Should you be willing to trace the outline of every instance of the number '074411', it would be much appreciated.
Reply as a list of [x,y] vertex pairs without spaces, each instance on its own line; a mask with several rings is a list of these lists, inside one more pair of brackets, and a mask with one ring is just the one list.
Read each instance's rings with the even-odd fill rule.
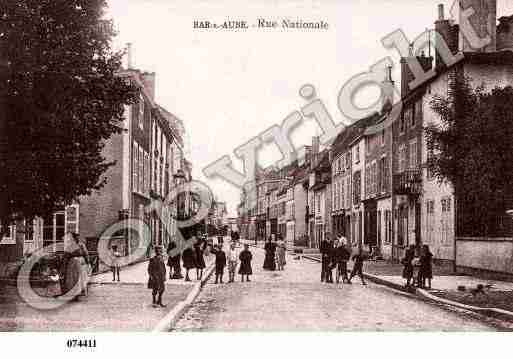
[[96,339],[68,339],[65,345],[69,348],[96,348]]

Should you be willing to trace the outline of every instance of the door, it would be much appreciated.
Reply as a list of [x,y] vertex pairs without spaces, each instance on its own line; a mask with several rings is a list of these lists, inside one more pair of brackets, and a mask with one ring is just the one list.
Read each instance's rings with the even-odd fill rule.
[[381,211],[378,211],[377,214],[377,247],[378,251],[381,251],[382,245],[382,234]]
[[43,218],[43,246],[46,247],[50,246],[52,252],[64,250],[64,236],[66,231],[65,220],[65,211],[60,211],[48,216]]
[[361,248],[363,243],[362,239],[363,237],[363,218],[362,211],[359,211],[358,216],[358,244],[359,248]]
[[421,248],[420,247],[422,243],[421,234],[421,207],[420,202],[416,202],[415,205],[415,244],[417,248]]

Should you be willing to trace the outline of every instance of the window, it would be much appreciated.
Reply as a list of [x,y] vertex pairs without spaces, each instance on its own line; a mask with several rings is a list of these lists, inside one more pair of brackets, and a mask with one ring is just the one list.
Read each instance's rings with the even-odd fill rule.
[[25,220],[23,221],[24,229],[24,242],[33,242],[34,240],[35,229],[37,224],[36,220],[29,221]]
[[352,159],[351,158],[351,152],[348,152],[346,155],[346,169],[349,169],[351,164]]
[[405,122],[406,114],[404,111],[403,114],[401,117],[399,125],[399,130],[400,134],[404,133],[405,129],[406,125],[405,127]]
[[151,175],[150,162],[150,157],[148,153],[146,153],[145,156],[146,170],[145,168],[146,174],[146,186],[145,190],[146,194],[148,194],[150,190],[150,179]]
[[417,142],[416,140],[412,140],[414,141],[410,142],[410,149],[409,154],[410,156],[409,161],[409,165],[410,169],[416,169],[417,167]]
[[335,210],[339,208],[337,207],[338,201],[338,184],[335,182],[333,186],[333,194],[332,199],[333,203],[333,207]]
[[400,125],[401,125],[400,131],[401,133],[405,131],[407,126],[412,123],[413,113],[413,107],[408,107],[404,112],[402,120]]
[[372,182],[372,192],[375,196],[377,194],[378,190],[378,171],[377,164],[375,161],[372,166],[372,175],[373,173]]
[[354,158],[355,156],[355,163],[359,163],[360,161],[359,144],[357,144],[354,148],[355,153]]
[[139,111],[138,120],[139,128],[142,130],[144,127],[144,113],[145,109],[144,96],[141,94],[140,93],[139,100]]
[[404,172],[406,168],[406,161],[407,149],[405,144],[401,144],[399,148],[399,164],[398,162],[399,167],[399,169],[398,167],[399,172]]
[[364,188],[365,196],[369,196],[369,185],[370,169],[370,165],[368,165],[365,167],[365,171],[364,176],[365,176],[364,183]]
[[156,193],[158,190],[158,162],[156,157],[155,157],[153,163],[153,169],[154,187],[153,189]]
[[386,190],[385,181],[386,180],[385,178],[387,174],[385,170],[386,164],[385,166],[386,157],[384,157],[380,159],[379,166],[379,187],[378,191],[383,194]]
[[392,235],[392,217],[391,212],[390,210],[386,210],[385,213],[385,242],[386,244],[390,244],[391,243]]
[[428,162],[427,171],[427,180],[433,180],[434,176],[434,174],[432,170],[430,170],[430,166],[429,165],[431,162],[434,155],[433,154],[433,150],[428,148],[427,153],[427,164]]
[[355,205],[360,203],[361,197],[361,173],[362,172],[358,171],[354,173],[353,178],[353,202]]
[[346,208],[349,208],[351,205],[351,178],[349,175],[346,180],[347,181],[346,186],[347,193],[346,198]]
[[66,207],[65,212],[66,232],[79,233],[79,206],[77,205],[71,205]]
[[162,161],[160,161],[159,168],[159,194],[163,195],[163,183],[164,185],[163,176],[163,165]]
[[423,108],[423,104],[422,99],[419,99],[415,104],[415,108],[414,115],[412,121],[412,127],[415,126],[416,123],[422,123]]
[[[15,225],[11,225],[10,227],[9,225],[9,229],[0,242],[0,245],[9,245],[16,244],[15,234],[16,232],[16,227]],[[1,225],[0,228],[1,230]]]
[[386,133],[384,128],[381,132],[380,139],[381,146],[385,146],[386,140]]
[[445,198],[441,200],[442,213],[443,212],[450,212],[451,210],[451,199],[449,198]]
[[426,202],[427,212],[429,214],[434,214],[434,202],[433,200],[429,200]]
[[140,146],[139,151],[139,179],[138,192],[141,193],[143,192],[144,184],[144,161],[143,150]]
[[344,180],[342,179],[339,184],[339,208],[343,208],[344,204]]
[[139,171],[138,157],[139,152],[138,150],[138,146],[136,142],[134,142],[133,145],[133,164],[132,169],[133,181],[132,185],[133,187],[133,191],[136,192],[138,191],[139,181],[139,175],[138,177]]

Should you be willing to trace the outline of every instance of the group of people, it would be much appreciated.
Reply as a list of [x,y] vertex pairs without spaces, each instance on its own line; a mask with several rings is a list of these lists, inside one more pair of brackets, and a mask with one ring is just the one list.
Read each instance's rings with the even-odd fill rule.
[[235,275],[238,263],[240,260],[240,264],[238,274],[241,275],[241,282],[244,282],[244,277],[246,277],[246,281],[250,282],[249,276],[253,274],[252,269],[251,262],[253,258],[252,254],[249,250],[249,244],[244,244],[244,250],[239,253],[236,246],[236,242],[232,241],[226,254],[223,249],[223,245],[219,244],[214,247],[213,252],[216,256],[215,263],[215,276],[216,274],[215,284],[223,283],[224,269],[228,264],[229,283],[233,283],[235,280]]
[[194,245],[191,247],[187,247],[181,253],[175,241],[170,241],[167,252],[168,253],[169,279],[183,279],[181,267],[181,261],[183,261],[183,266],[185,269],[185,281],[191,281],[189,274],[190,270],[196,269],[196,279],[201,280],[203,276],[203,271],[206,267],[204,257],[207,247],[207,243],[205,239],[194,236],[190,239]]
[[[346,238],[341,235],[332,242],[330,234],[326,234],[325,239],[321,241],[320,245],[321,261],[321,282],[334,283],[333,278],[333,270],[336,269],[336,283],[340,283],[341,277],[343,283],[352,284],[352,277],[359,276],[363,285],[366,285],[363,273],[363,266],[368,257],[361,249],[351,258],[351,250],[348,246]],[[353,268],[349,277],[347,263],[352,259],[353,261]]]
[[[432,264],[433,254],[431,253],[428,245],[422,245],[418,258],[416,255],[416,249],[415,245],[411,245],[406,249],[404,257],[401,261],[404,267],[402,275],[405,280],[406,278],[406,287],[410,287],[416,285],[421,288],[425,288],[427,282],[427,287],[431,290],[431,282],[433,277],[432,268]],[[417,276],[415,281],[415,267],[418,267]]]
[[273,233],[266,242],[264,246],[265,254],[263,269],[273,271],[278,270],[283,271],[286,264],[286,246],[284,241],[280,236],[277,241]]
[[91,269],[89,255],[86,245],[80,238],[78,233],[67,233],[70,237],[69,247],[66,250],[58,266],[45,265],[42,270],[42,274],[46,281],[46,296],[56,298],[69,293],[73,288],[73,300],[78,300],[80,296],[87,296],[88,290],[87,286],[91,273]]
[[[210,250],[215,256],[215,284],[223,283],[223,279],[225,267],[228,266],[229,279],[228,283],[235,282],[235,274],[240,260],[239,270],[238,272],[241,276],[241,281],[250,281],[250,275],[252,275],[252,269],[251,262],[253,258],[248,245],[244,245],[244,250],[239,252],[236,246],[236,242],[232,241],[226,253],[223,249],[223,244],[221,241]],[[182,278],[180,261],[183,260],[183,265],[186,271],[185,277],[185,281],[190,281],[189,270],[196,268],[196,279],[201,281],[205,264],[204,254],[208,246],[206,240],[193,237],[194,243],[193,247],[186,247],[181,254],[175,242],[171,242],[168,248],[169,255],[167,264],[170,268],[169,279],[178,279]],[[152,289],[153,307],[167,307],[162,301],[162,297],[165,290],[165,283],[167,278],[166,267],[164,259],[164,252],[162,247],[158,246],[155,249],[155,254],[150,260],[148,266],[148,288]]]

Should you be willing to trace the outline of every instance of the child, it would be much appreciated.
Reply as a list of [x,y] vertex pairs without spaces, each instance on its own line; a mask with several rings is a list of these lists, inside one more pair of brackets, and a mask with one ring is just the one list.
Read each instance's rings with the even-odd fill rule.
[[252,258],[252,254],[249,250],[249,246],[250,245],[246,244],[244,246],[244,250],[240,253],[239,258],[241,262],[239,270],[239,274],[241,275],[241,281],[244,282],[244,275],[246,275],[246,282],[250,282],[249,276],[252,275],[252,269],[251,264]]
[[284,269],[286,252],[285,248],[285,244],[281,239],[278,243],[276,251],[276,256],[277,270],[283,271]]
[[111,269],[113,273],[113,280],[111,281],[116,281],[116,272],[117,274],[117,280],[119,283],[120,279],[120,265],[119,261],[122,256],[118,249],[117,245],[113,245],[111,249],[112,253],[112,265]]
[[352,271],[350,277],[348,281],[348,284],[352,284],[351,281],[354,276],[358,275],[362,281],[362,285],[366,285],[363,274],[363,265],[365,260],[367,260],[367,256],[364,254],[362,250],[360,250],[359,253],[355,254],[352,259],[353,259],[354,263]]
[[229,283],[233,283],[235,280],[235,274],[237,265],[238,257],[239,257],[235,246],[235,242],[231,242],[228,252],[228,259],[229,279]]
[[222,249],[222,245],[218,245],[216,250],[215,252],[216,260],[215,258],[216,275],[215,284],[217,284],[220,280],[220,283],[223,283],[223,279],[224,269],[226,265],[226,257],[225,253]]
[[49,274],[47,278],[49,282],[47,286],[47,296],[50,297],[58,297],[60,294],[61,296],[60,277],[58,271],[55,269],[51,269]]

